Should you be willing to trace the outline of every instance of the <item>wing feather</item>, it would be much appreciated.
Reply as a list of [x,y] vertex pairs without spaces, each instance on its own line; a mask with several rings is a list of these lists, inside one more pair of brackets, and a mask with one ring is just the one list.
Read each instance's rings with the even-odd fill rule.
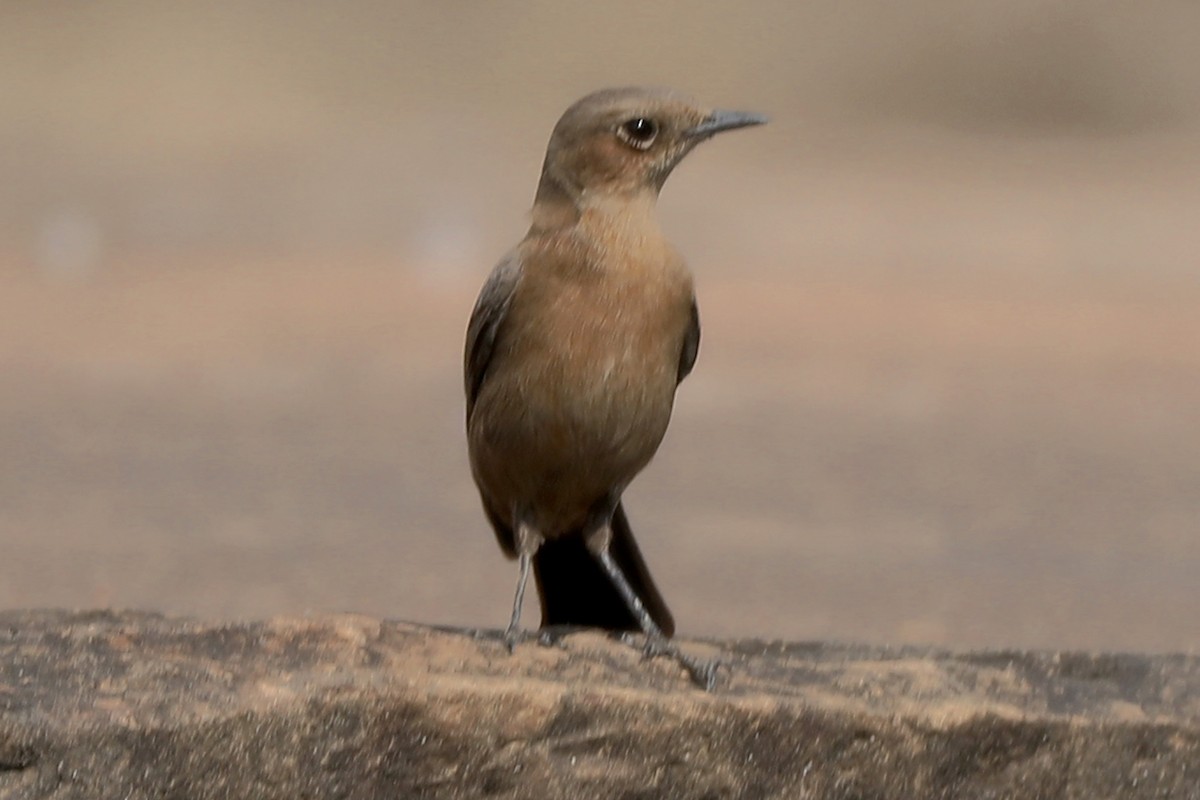
[[482,288],[472,312],[468,326],[464,358],[464,383],[467,415],[469,419],[486,376],[506,319],[508,310],[521,274],[520,259],[514,254],[510,254],[495,267]]

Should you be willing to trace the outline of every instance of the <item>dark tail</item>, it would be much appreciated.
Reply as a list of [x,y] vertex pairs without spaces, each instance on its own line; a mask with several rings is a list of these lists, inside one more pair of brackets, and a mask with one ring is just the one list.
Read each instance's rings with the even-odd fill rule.
[[[533,566],[542,606],[542,626],[563,625],[594,627],[618,631],[640,631],[639,625],[615,587],[587,548],[582,536],[568,535],[544,542],[534,557]],[[611,555],[652,618],[666,636],[672,636],[675,630],[674,621],[654,583],[637,546],[622,506],[618,504],[613,514]]]

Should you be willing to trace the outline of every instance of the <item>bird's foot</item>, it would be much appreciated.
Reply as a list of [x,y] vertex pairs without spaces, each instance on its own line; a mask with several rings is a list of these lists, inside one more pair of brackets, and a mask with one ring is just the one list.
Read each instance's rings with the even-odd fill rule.
[[[708,660],[700,659],[682,652],[677,646],[662,636],[646,635],[641,645],[643,658],[648,659],[666,656],[670,657],[686,671],[694,684],[708,693],[715,689],[722,663],[718,660]],[[633,634],[626,633],[621,635],[622,641],[633,647],[639,646]]]
[[517,644],[525,638],[525,633],[521,630],[519,626],[510,625],[505,631],[503,637],[505,645],[511,655],[514,652]]

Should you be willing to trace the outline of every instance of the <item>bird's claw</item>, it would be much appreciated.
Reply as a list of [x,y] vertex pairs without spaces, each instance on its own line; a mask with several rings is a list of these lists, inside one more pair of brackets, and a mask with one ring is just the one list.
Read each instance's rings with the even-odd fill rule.
[[[665,656],[669,656],[687,672],[693,683],[707,692],[711,692],[715,689],[722,663],[718,660],[705,660],[696,658],[685,653],[672,643],[663,637],[649,635],[644,637],[640,648],[644,659],[651,659]],[[633,647],[638,646],[633,634],[625,633],[621,635],[622,641]]]

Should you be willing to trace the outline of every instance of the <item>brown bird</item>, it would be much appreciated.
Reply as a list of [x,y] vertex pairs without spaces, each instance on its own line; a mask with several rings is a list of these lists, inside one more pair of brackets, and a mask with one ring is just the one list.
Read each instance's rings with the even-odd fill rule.
[[[518,637],[524,591],[532,566],[541,598],[542,626],[584,626],[645,633],[648,651],[673,653],[697,676],[694,666],[666,643],[675,623],[652,579],[635,542],[621,502],[622,492],[653,457],[667,429],[678,383],[691,372],[698,351],[700,329],[691,273],[660,230],[654,206],[668,174],[696,144],[719,132],[767,122],[761,115],[709,109],[673,91],[641,88],[601,90],[580,99],[565,112],[551,134],[526,236],[495,268],[482,289],[469,322],[465,352],[465,381],[470,464],[487,516],[506,555],[519,559],[519,578],[506,640],[512,647]],[[709,670],[698,678],[711,685]]]

